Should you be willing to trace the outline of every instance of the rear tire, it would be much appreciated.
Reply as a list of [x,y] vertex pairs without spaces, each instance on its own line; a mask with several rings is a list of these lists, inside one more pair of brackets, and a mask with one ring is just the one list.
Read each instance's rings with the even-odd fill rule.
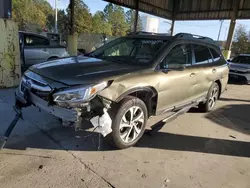
[[202,103],[199,105],[199,109],[203,112],[209,112],[213,110],[215,108],[217,100],[219,97],[220,90],[219,86],[215,81],[210,88],[208,92],[207,99],[208,100],[204,103]]
[[112,126],[112,132],[108,135],[108,139],[111,145],[119,149],[122,149],[130,147],[136,144],[138,141],[142,136],[144,132],[148,117],[147,112],[147,108],[144,102],[140,99],[132,96],[127,96],[129,97],[124,98],[118,105],[111,108]]

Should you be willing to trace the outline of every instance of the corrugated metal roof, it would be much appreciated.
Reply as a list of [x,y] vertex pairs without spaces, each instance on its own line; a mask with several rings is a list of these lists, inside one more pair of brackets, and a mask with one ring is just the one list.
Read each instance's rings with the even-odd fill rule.
[[157,16],[169,19],[182,20],[203,20],[226,19],[230,19],[234,13],[235,10],[238,9],[238,12],[236,16],[237,19],[250,19],[250,0],[109,0],[105,0],[105,1],[113,3],[130,8],[135,9],[137,8],[137,1],[138,1],[138,10],[147,13]]

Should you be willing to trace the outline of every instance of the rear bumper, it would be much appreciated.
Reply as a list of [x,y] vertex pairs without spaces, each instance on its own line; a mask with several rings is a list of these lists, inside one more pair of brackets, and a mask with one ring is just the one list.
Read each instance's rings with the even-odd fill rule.
[[74,122],[77,121],[77,112],[75,111],[76,110],[59,107],[55,105],[51,105],[49,106],[47,101],[44,100],[30,92],[28,92],[28,97],[29,98],[25,99],[23,94],[24,93],[20,92],[19,88],[18,88],[15,93],[16,99],[17,101],[25,106],[28,106],[28,104],[31,104],[44,111],[64,120],[70,121]]

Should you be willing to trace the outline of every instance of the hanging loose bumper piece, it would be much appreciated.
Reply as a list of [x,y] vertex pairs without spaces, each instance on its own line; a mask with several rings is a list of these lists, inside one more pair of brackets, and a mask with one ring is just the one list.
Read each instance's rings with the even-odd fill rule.
[[20,118],[23,119],[22,114],[21,108],[16,105],[15,104],[14,109],[16,113],[12,121],[5,132],[4,136],[2,137],[0,137],[0,150],[3,149],[10,135],[17,123]]

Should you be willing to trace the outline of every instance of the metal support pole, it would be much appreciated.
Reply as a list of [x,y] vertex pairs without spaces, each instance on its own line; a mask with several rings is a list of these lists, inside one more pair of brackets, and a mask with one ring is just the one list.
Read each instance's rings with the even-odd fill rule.
[[231,49],[232,41],[234,33],[236,23],[236,19],[235,18],[231,18],[229,30],[226,44],[225,49],[226,50],[230,50]]
[[218,42],[220,37],[220,36],[223,23],[224,20],[220,20],[221,24],[220,25],[219,31],[217,39]]
[[58,18],[57,15],[58,17],[57,13],[58,9],[57,11],[57,0],[55,0],[55,33],[58,33],[58,25],[57,27]]
[[134,26],[133,31],[136,32],[137,31],[138,17],[138,12],[139,4],[139,0],[136,1],[136,6],[135,15]]
[[68,51],[71,56],[76,56],[77,54],[77,46],[78,48],[77,44],[78,40],[77,42],[77,34],[75,28],[75,0],[70,0],[70,7],[69,5],[70,9],[70,32],[67,38],[67,47]]
[[75,0],[70,0],[70,34],[73,35],[75,34],[75,15],[74,17],[75,13]]
[[176,20],[172,20],[171,28],[170,29],[170,33],[172,37],[173,35],[174,29],[175,21]]
[[229,29],[228,34],[227,40],[224,52],[223,53],[225,58],[228,59],[230,58],[231,54],[231,47],[234,33],[236,22],[236,21],[238,14],[239,8],[242,8],[244,0],[236,0],[234,1],[233,2],[233,10],[231,14],[231,18],[230,25]]

